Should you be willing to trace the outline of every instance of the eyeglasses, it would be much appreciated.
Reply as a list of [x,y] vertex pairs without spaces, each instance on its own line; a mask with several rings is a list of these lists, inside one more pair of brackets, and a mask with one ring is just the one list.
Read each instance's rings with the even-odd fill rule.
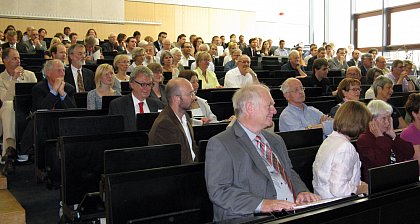
[[297,88],[291,91],[288,91],[288,93],[295,93],[304,92],[305,88],[306,87],[299,87],[301,88]]
[[133,81],[138,84],[143,88],[148,87],[153,87],[153,83],[142,83],[135,80]]

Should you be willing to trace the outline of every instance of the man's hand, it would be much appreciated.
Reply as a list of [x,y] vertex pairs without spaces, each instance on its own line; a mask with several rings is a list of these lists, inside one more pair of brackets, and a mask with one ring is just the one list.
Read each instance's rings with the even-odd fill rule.
[[64,88],[64,84],[63,87],[61,87],[62,83],[64,83],[64,79],[62,78],[56,78],[54,81],[53,86],[52,84],[52,88],[55,92],[59,92],[59,89],[61,88],[65,89]]
[[12,79],[17,80],[18,78],[22,76],[22,78],[24,74],[24,70],[23,67],[19,66],[14,69],[14,73],[12,75]]
[[295,203],[299,205],[300,204],[302,204],[317,201],[321,199],[319,195],[314,194],[310,192],[301,192],[297,195]]
[[288,201],[282,200],[272,200],[264,199],[261,206],[261,212],[263,213],[267,213],[275,211],[290,210],[292,210],[294,206],[296,206],[295,204]]

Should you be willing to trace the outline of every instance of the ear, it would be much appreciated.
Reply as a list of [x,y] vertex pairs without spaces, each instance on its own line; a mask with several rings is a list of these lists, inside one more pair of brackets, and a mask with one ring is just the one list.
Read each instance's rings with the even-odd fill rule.
[[248,113],[252,112],[255,110],[255,106],[254,103],[253,103],[249,101],[247,103],[246,101],[245,108],[245,112]]
[[129,82],[129,85],[132,91],[134,88],[133,86],[136,84],[132,82]]

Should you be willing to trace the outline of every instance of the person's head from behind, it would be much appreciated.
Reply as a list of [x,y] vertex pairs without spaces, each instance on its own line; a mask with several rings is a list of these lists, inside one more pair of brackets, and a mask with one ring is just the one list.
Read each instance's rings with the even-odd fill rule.
[[382,100],[386,102],[387,101],[391,98],[393,91],[393,84],[392,80],[387,77],[383,76],[380,76],[376,78],[372,85],[376,99]]
[[378,77],[381,76],[385,75],[384,74],[382,70],[374,67],[374,68],[369,69],[366,75],[367,84],[373,84],[374,80]]
[[411,93],[408,98],[406,104],[405,102],[405,107],[406,111],[411,118],[411,119],[413,122],[417,122],[420,120],[420,116],[419,112],[420,108],[420,93]]
[[304,103],[305,99],[305,93],[304,91],[305,89],[302,84],[300,80],[295,78],[289,78],[285,80],[281,86],[281,91],[282,91],[285,98],[289,103],[296,106],[300,106]]
[[188,80],[192,85],[195,92],[199,89],[199,81],[197,73],[191,70],[184,70],[179,73],[178,78],[184,78]]
[[150,95],[151,89],[153,87],[153,83],[152,80],[153,74],[151,70],[145,66],[136,66],[132,71],[130,75],[129,84],[133,94],[138,100],[143,101]]
[[174,112],[181,114],[185,114],[186,111],[191,109],[192,102],[193,103],[196,99],[195,92],[191,82],[184,78],[172,78],[167,84],[165,91],[167,99],[168,102],[170,107],[174,110]]
[[393,124],[391,116],[393,109],[389,104],[381,100],[372,100],[368,103],[367,107],[371,113],[372,115],[372,122],[375,122],[375,126],[383,133],[387,132],[392,126]]
[[98,66],[95,73],[95,79],[94,77],[96,88],[99,88],[103,86],[104,85],[108,86],[110,89],[114,84],[114,76],[115,76],[113,67],[110,65],[105,63]]
[[340,99],[344,101],[355,100],[359,100],[361,89],[360,87],[361,83],[359,80],[352,78],[344,78],[339,84],[337,90],[337,94]]
[[335,116],[334,115],[334,119],[333,130],[352,138],[358,137],[360,134],[366,130],[368,126],[371,119],[371,114],[364,103],[357,101],[347,101],[339,107]]
[[361,70],[356,66],[352,66],[348,67],[348,68],[346,72],[346,78],[353,78],[359,80],[361,80],[362,76],[361,74]]
[[277,112],[274,106],[274,101],[267,86],[260,84],[252,84],[241,88],[236,91],[232,99],[235,114],[239,121],[243,124],[250,130],[255,133],[259,133],[263,129],[271,125],[272,125],[272,121],[273,115],[277,113]]
[[64,69],[64,65],[61,61],[57,59],[52,59],[54,60],[48,60],[44,65],[44,69],[45,75],[50,85],[53,85],[56,79],[59,78],[63,79],[65,74]]

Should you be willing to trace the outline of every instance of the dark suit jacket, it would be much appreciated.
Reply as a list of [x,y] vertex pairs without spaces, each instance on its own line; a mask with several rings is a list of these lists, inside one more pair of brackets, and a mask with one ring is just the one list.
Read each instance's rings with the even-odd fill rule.
[[366,69],[363,65],[359,64],[361,65],[357,67],[359,67],[361,71],[361,75],[364,76],[366,76],[368,71],[368,69]]
[[347,62],[348,66],[350,67],[351,66],[355,66],[359,67],[361,65],[361,61],[358,61],[356,66],[356,62],[352,59],[348,61]]
[[[128,95],[123,96],[113,100],[110,102],[108,114],[111,115],[123,115],[124,119],[124,123],[125,131],[134,131],[137,129],[136,126],[136,119],[134,103],[132,98],[132,94],[128,94]],[[158,110],[163,108],[164,104],[161,102],[155,99],[150,98],[146,98],[146,102],[151,112],[158,112]]]
[[[207,187],[210,199],[213,203],[214,221],[218,221],[249,216],[253,216],[255,210],[263,199],[276,199],[277,195],[274,184],[263,160],[257,150],[255,146],[239,123],[235,122],[232,127],[221,133],[211,138],[208,143],[206,151],[205,172]],[[290,177],[294,192],[296,195],[302,192],[309,191],[296,172],[292,169],[292,165],[284,141],[279,135],[273,134],[263,130],[262,134],[268,142],[273,151],[277,156],[287,175]]]
[[[94,73],[90,70],[82,67],[82,74],[85,91],[87,92],[91,90],[96,88],[95,82],[94,79]],[[71,68],[71,66],[69,66],[65,68],[65,76],[64,78],[65,82],[70,84],[75,87],[76,87],[76,84],[74,80],[73,75]]]
[[62,102],[58,93],[56,97],[51,93],[49,88],[47,79],[43,79],[32,88],[32,111],[35,111],[39,109],[46,109],[50,110],[55,109],[67,109],[76,107],[75,99],[74,98],[75,88],[66,82],[64,89],[67,95]]
[[[28,50],[25,44],[21,42],[17,43],[16,44],[16,49],[17,49],[19,53],[27,53],[28,51]],[[3,45],[2,43],[2,48],[3,50],[7,48],[10,48],[10,44],[8,43],[4,43]]]
[[159,43],[157,40],[153,42],[154,45],[157,50],[158,53],[161,49],[159,45]]
[[118,46],[110,43],[110,42],[106,42],[102,44],[101,47],[103,52],[111,52],[115,50],[119,52],[122,52],[123,51],[121,47],[122,46]]
[[[171,144],[176,143],[181,143],[181,164],[189,163],[193,162],[191,153],[188,141],[182,125],[177,117],[169,105],[164,108],[155,121],[149,133],[149,145]],[[186,114],[188,123],[189,131],[191,135],[193,150],[196,156],[195,161],[199,158],[198,152],[198,148],[194,140],[194,135],[193,130],[191,124],[191,119],[188,114]]]
[[251,47],[248,47],[244,49],[243,54],[245,54],[249,56],[250,58],[254,57],[258,57],[261,56],[260,51],[258,51],[257,50],[256,55],[252,56],[252,51]]

